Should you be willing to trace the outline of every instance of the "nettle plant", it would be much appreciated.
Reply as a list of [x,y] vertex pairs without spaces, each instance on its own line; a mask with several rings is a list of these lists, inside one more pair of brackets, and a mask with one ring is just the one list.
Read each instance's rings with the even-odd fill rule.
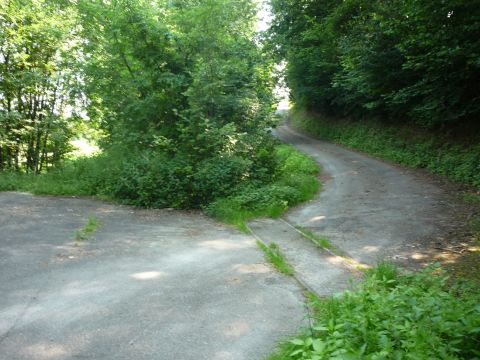
[[353,291],[347,291],[337,296],[324,300],[317,300],[315,306],[319,313],[318,323],[311,330],[309,335],[297,338],[284,345],[281,356],[276,355],[270,359],[307,359],[312,360],[333,359],[480,359],[480,292],[464,284],[446,288],[447,277],[442,275],[439,268],[433,267],[414,274],[399,274],[395,268],[387,264],[381,264]]

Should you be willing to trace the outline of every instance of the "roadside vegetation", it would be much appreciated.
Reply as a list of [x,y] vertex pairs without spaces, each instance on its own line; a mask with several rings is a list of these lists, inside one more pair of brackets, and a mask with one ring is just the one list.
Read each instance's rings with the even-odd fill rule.
[[256,217],[266,216],[275,218],[280,216],[290,207],[313,198],[321,186],[317,177],[319,170],[319,166],[313,159],[288,145],[276,145],[275,150],[275,157],[277,164],[272,181],[267,183],[253,182],[243,184],[232,190],[232,195],[217,199],[205,207],[206,213],[220,220],[235,225],[248,233],[245,222],[250,219]]
[[431,172],[461,183],[469,184],[480,188],[480,142],[462,142],[458,140],[454,140],[445,135],[416,128],[382,124],[381,122],[361,121],[334,120],[300,110],[293,110],[289,116],[289,122],[296,128],[320,138],[368,153],[378,157],[411,167],[423,168]]
[[[55,168],[43,174],[37,175],[19,172],[4,172],[0,174],[0,191],[23,191],[37,194],[94,196],[127,204],[148,207],[202,208],[208,214],[222,221],[235,225],[246,232],[245,221],[254,217],[265,216],[278,217],[290,207],[312,198],[316,193],[320,186],[317,176],[319,172],[319,165],[308,156],[285,144],[272,145],[272,153],[264,153],[262,161],[257,162],[255,171],[263,176],[253,176],[243,167],[235,169],[228,159],[220,159],[215,163],[211,163],[203,172],[190,175],[184,172],[174,172],[166,161],[155,157],[138,159],[116,157],[106,154],[64,161]],[[237,176],[240,178],[232,183],[228,181]],[[192,188],[198,190],[191,194]],[[138,166],[143,161],[143,167]]]
[[313,306],[316,319],[313,327],[300,336],[280,345],[278,351],[270,356],[267,360],[335,359],[475,359],[480,357],[480,293],[477,287],[462,283],[448,286],[446,277],[439,268],[434,266],[417,273],[405,273],[388,264],[384,263],[368,271],[366,279],[352,290],[327,298],[314,298]]

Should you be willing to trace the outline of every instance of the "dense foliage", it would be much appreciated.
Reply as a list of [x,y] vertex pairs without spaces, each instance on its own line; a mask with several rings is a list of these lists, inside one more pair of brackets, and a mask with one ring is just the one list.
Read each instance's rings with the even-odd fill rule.
[[254,217],[264,216],[277,217],[290,207],[299,203],[313,198],[319,188],[319,182],[317,178],[319,167],[315,160],[287,145],[277,145],[275,149],[275,155],[276,167],[271,182],[264,182],[254,181],[238,185],[229,196],[217,199],[206,207],[206,213],[221,220],[235,225],[246,230],[245,221]]
[[[109,152],[124,159],[114,174],[116,181],[111,184],[110,192],[113,196],[137,205],[160,207],[194,207],[208,203],[217,197],[227,195],[238,183],[253,180],[265,180],[273,171],[273,160],[265,161],[260,154],[266,153],[272,158],[272,143],[267,137],[272,102],[269,64],[262,56],[253,39],[254,33],[255,9],[251,1],[208,0],[199,2],[185,1],[158,3],[154,5],[146,1],[128,1],[114,2],[111,8],[89,2],[85,4],[86,19],[85,30],[89,39],[87,50],[92,56],[86,69],[87,93],[92,102],[89,108],[92,118],[99,113],[102,126],[108,130],[108,137],[104,140]],[[101,34],[93,30],[101,26],[103,30]],[[122,11],[126,5],[129,11]]]
[[78,124],[75,103],[82,100],[78,92],[78,80],[72,66],[79,49],[76,35],[77,27],[73,10],[58,2],[45,0],[19,1],[0,1],[0,171],[5,169],[16,170],[23,168],[36,173],[40,172],[50,164],[57,163],[70,149],[69,142]]
[[303,111],[293,111],[290,115],[291,124],[295,127],[326,140],[341,144],[394,162],[413,167],[419,167],[459,182],[469,184],[480,187],[480,143],[476,142],[455,141],[440,134],[409,127],[400,127],[396,125],[387,125],[380,122],[363,121],[334,120]]
[[[220,197],[230,195],[238,184],[253,182],[262,184],[271,182],[278,164],[267,129],[271,126],[273,107],[271,61],[262,53],[255,34],[256,4],[254,0],[179,0],[175,1],[119,0],[108,1],[96,0],[63,1],[43,0],[12,0],[1,4],[0,63],[0,169],[40,173],[50,164],[58,164],[70,147],[70,140],[83,125],[95,129],[102,135],[100,142],[104,153],[92,160],[79,160],[54,170],[55,176],[69,178],[69,172],[85,169],[82,179],[86,185],[82,193],[100,193],[136,205],[158,207],[201,207]],[[102,189],[96,192],[91,188],[93,176],[96,189]],[[19,177],[15,175],[4,175],[4,179]]]
[[0,175],[0,191],[28,191],[37,194],[68,195],[93,195],[103,198],[117,200],[129,204],[153,207],[163,207],[167,206],[184,207],[190,204],[186,201],[196,198],[199,204],[209,204],[204,207],[208,214],[222,221],[233,224],[246,231],[245,221],[256,216],[278,216],[290,207],[313,197],[319,187],[317,176],[320,169],[313,159],[287,145],[275,145],[272,158],[266,154],[259,155],[272,162],[268,167],[259,167],[259,171],[267,172],[271,166],[275,171],[268,179],[241,181],[236,180],[237,170],[243,166],[228,158],[218,162],[212,162],[190,178],[180,171],[182,163],[177,163],[178,159],[161,158],[150,152],[151,157],[136,158],[108,152],[98,156],[67,161],[46,173],[38,175],[15,172],[5,172]]
[[404,123],[409,121],[424,127],[450,127],[457,124],[474,124],[480,115],[480,93],[478,85],[480,81],[480,36],[480,4],[479,0],[430,1],[410,0],[376,1],[364,0],[330,0],[322,1],[300,0],[271,0],[274,18],[270,34],[271,49],[279,59],[287,60],[287,80],[294,102],[300,107],[330,116],[358,118],[363,117],[374,117]]
[[480,358],[479,344],[480,340],[480,294],[476,288],[458,284],[450,288],[446,286],[446,279],[435,267],[412,274],[401,274],[391,265],[381,264],[369,274],[366,280],[360,284],[352,291],[347,291],[331,298],[315,300],[314,306],[318,317],[310,333],[284,344],[277,354],[271,356],[268,360],[333,359],[476,359]]

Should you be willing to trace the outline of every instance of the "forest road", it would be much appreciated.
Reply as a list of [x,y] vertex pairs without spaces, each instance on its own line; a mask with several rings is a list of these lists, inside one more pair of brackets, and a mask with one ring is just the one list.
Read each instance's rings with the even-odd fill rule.
[[383,259],[396,260],[400,262],[420,260],[422,244],[445,234],[445,228],[449,227],[455,217],[456,205],[445,191],[417,171],[394,165],[331,143],[312,138],[294,130],[287,125],[282,125],[274,130],[274,135],[313,157],[324,169],[323,189],[313,200],[286,213],[285,219],[291,223],[304,227],[326,238],[350,257],[360,263],[373,264]]
[[[89,359],[96,360],[105,359],[218,360],[222,359],[243,360],[263,359],[274,347],[279,339],[292,334],[304,323],[304,301],[300,288],[293,280],[276,272],[267,265],[253,238],[209,219],[197,212],[158,210],[141,210],[87,199],[35,196],[28,194],[7,192],[0,194],[0,360]],[[82,228],[90,216],[95,216],[102,224],[89,240],[75,241],[75,231]]]

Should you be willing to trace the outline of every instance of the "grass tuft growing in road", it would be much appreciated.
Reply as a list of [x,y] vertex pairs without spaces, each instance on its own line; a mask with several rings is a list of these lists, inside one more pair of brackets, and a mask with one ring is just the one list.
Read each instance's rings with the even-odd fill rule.
[[326,238],[318,235],[313,232],[310,230],[296,224],[295,228],[305,237],[313,242],[313,243],[321,248],[327,249],[329,250],[336,255],[341,256],[343,256],[342,252]]
[[82,229],[78,230],[76,230],[75,235],[76,242],[77,241],[85,241],[90,239],[92,234],[96,232],[101,225],[101,222],[94,216],[90,216],[87,221],[87,222]]
[[292,266],[288,263],[285,257],[276,243],[271,242],[268,246],[261,242],[257,240],[257,244],[259,248],[263,251],[268,261],[280,272],[286,275],[290,276],[294,274],[294,270]]

